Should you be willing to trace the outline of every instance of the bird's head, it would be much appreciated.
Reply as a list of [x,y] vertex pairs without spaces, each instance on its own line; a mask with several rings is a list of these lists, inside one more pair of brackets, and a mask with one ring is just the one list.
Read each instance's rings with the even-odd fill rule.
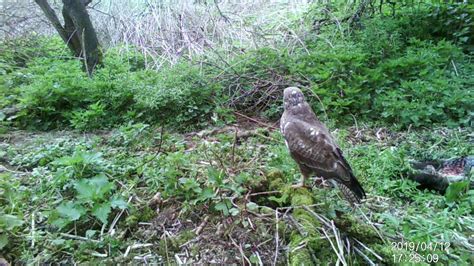
[[293,109],[298,107],[302,107],[306,102],[304,95],[300,89],[296,87],[289,87],[284,90],[284,109],[287,110]]

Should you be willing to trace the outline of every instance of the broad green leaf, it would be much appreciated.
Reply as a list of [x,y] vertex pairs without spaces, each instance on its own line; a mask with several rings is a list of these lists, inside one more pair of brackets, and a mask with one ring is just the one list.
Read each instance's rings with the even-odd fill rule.
[[7,235],[2,233],[1,235],[0,233],[0,250],[4,248],[9,242],[8,237]]
[[213,198],[215,194],[212,188],[206,187],[208,188],[204,188],[201,192],[199,196],[199,200],[203,201]]
[[101,187],[106,186],[109,182],[107,176],[103,173],[99,173],[99,174],[89,179],[88,180],[90,184],[97,187]]
[[23,224],[23,220],[14,215],[5,214],[1,214],[0,217],[0,228],[7,230],[11,230],[16,227],[20,226]]
[[214,208],[218,211],[222,211],[225,216],[229,215],[229,209],[230,209],[232,205],[230,201],[231,200],[226,199],[216,204]]
[[89,178],[89,183],[96,188],[95,191],[96,191],[96,195],[95,196],[101,200],[104,196],[115,188],[115,186],[113,183],[109,182],[107,177],[106,177],[104,173],[101,173],[96,176],[90,179]]
[[55,239],[51,240],[51,243],[54,245],[59,246],[64,245],[64,244],[66,240],[61,238],[57,238],[59,239]]
[[81,206],[70,201],[66,202],[68,203],[61,203],[56,209],[57,211],[61,216],[66,218],[71,221],[75,221],[79,219],[86,212],[84,208]]
[[97,218],[103,223],[106,224],[108,216],[111,211],[111,207],[110,203],[106,202],[107,203],[99,204],[95,205],[92,210],[92,214]]
[[235,216],[239,214],[240,212],[240,210],[236,208],[231,208],[229,211],[229,213],[233,216]]
[[258,205],[256,203],[252,202],[248,202],[246,205],[247,209],[251,210],[249,211],[254,211],[258,209]]
[[89,183],[87,179],[82,179],[76,182],[75,181],[74,187],[76,190],[78,194],[77,197],[80,199],[87,200],[91,200],[94,198],[94,194],[96,187],[95,187],[90,184]]
[[115,197],[111,199],[111,207],[113,208],[126,209],[127,207],[127,202],[121,198]]
[[85,235],[87,239],[88,238],[92,238],[97,232],[97,230],[87,230]]

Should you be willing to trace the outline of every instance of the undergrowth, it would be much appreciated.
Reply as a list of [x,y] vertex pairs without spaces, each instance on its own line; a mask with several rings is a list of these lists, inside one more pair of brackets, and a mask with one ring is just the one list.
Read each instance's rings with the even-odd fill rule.
[[[49,261],[75,263],[98,260],[112,262],[130,262],[134,255],[143,254],[143,250],[131,250],[131,255],[123,256],[128,247],[136,243],[163,244],[156,234],[162,230],[159,224],[170,208],[178,208],[168,230],[178,237],[188,231],[191,219],[197,228],[206,215],[218,219],[207,226],[212,234],[216,234],[212,226],[228,228],[219,234],[237,229],[272,231],[275,223],[263,224],[256,221],[260,215],[275,217],[273,208],[289,206],[286,186],[299,179],[297,167],[285,149],[281,135],[261,128],[243,139],[236,139],[233,131],[203,137],[170,134],[144,124],[130,124],[105,135],[80,135],[61,132],[37,135],[22,135],[19,131],[14,138],[3,135],[0,159],[7,168],[0,173],[1,226],[2,253],[19,263],[45,263]],[[449,252],[435,251],[441,262],[470,260],[468,235],[472,233],[472,192],[458,191],[455,200],[431,191],[417,190],[417,184],[407,179],[408,161],[469,155],[473,153],[467,131],[442,129],[401,133],[368,129],[361,131],[350,128],[337,132],[336,136],[370,198],[361,208],[382,233],[388,242],[380,247],[374,239],[358,237],[388,262],[393,260],[390,254],[397,252],[390,244],[397,241],[452,243]],[[311,195],[319,206],[316,211],[329,219],[340,219],[340,215],[351,211],[335,190],[314,188]],[[264,251],[241,239],[249,258],[257,253],[270,260]],[[193,251],[203,254],[207,232],[196,241]],[[163,261],[163,249],[150,248],[151,261]],[[278,194],[248,195],[261,192],[263,188],[279,190]],[[364,224],[366,220],[358,211],[350,215]],[[288,244],[292,236],[282,233],[281,241]],[[327,252],[330,260],[336,259],[333,253],[321,246],[321,252]],[[146,230],[151,225],[156,226],[155,234]],[[175,227],[177,220],[189,225]],[[179,253],[180,247],[175,247],[173,252]],[[233,225],[226,225],[231,220]],[[356,261],[361,258],[351,257]]]
[[[285,87],[295,85],[302,86],[313,107],[325,119],[351,124],[354,120],[373,121],[378,124],[396,125],[401,128],[428,126],[434,124],[449,126],[472,126],[473,94],[469,88],[474,86],[471,46],[472,13],[467,5],[430,6],[422,5],[416,7],[398,8],[395,16],[378,15],[360,20],[357,25],[341,24],[329,24],[319,29],[310,31],[300,46],[280,49],[261,48],[242,52],[227,62],[217,50],[189,61],[182,60],[175,65],[164,65],[157,71],[144,69],[146,57],[131,48],[124,54],[115,49],[108,50],[104,56],[104,66],[90,79],[83,73],[77,60],[69,57],[66,49],[59,39],[35,38],[2,42],[0,93],[0,108],[14,107],[20,111],[13,116],[8,117],[2,111],[0,119],[21,127],[43,129],[70,127],[81,130],[105,128],[131,121],[165,125],[186,131],[212,124],[217,119],[230,119],[223,110],[229,108],[245,114],[263,116],[275,121],[281,113],[281,93]],[[311,9],[305,17],[309,28],[317,17]],[[446,27],[439,25],[444,21]],[[335,6],[333,13],[338,14]]]

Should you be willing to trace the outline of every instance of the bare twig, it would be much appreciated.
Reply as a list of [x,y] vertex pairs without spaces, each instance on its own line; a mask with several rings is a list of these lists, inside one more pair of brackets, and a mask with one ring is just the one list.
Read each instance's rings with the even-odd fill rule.
[[242,117],[247,119],[256,123],[264,126],[267,127],[274,129],[278,129],[278,128],[273,126],[257,120],[253,118],[247,116],[238,112],[234,111],[234,115],[235,114]]
[[84,237],[79,236],[65,233],[60,233],[61,236],[72,239],[84,241],[88,241],[96,243],[100,243],[99,242],[98,240],[91,239]]
[[275,210],[276,227],[275,234],[275,253],[272,266],[273,265],[276,265],[277,263],[279,251],[279,214],[277,210]]

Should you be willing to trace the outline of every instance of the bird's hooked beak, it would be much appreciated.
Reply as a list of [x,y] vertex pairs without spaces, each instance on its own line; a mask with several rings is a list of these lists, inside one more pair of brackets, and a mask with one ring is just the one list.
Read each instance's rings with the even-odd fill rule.
[[299,88],[293,87],[289,87],[284,90],[284,106],[285,110],[294,107],[299,106],[305,102],[304,94],[303,94]]

